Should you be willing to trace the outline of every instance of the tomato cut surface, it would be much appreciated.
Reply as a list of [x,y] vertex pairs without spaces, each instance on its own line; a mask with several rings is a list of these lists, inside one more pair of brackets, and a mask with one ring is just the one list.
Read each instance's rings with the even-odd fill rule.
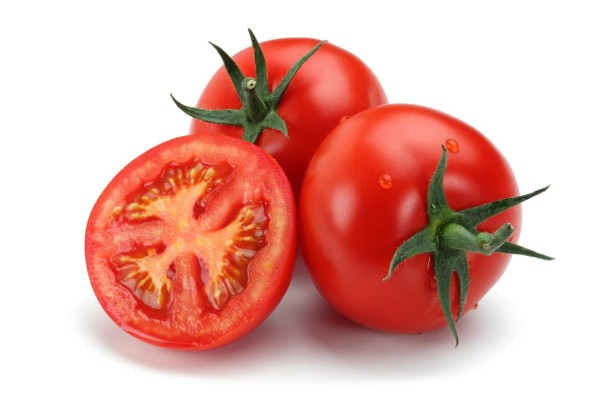
[[91,213],[86,232],[86,259],[91,283],[101,304],[112,319],[130,334],[157,345],[187,349],[212,348],[231,342],[252,330],[272,312],[288,287],[295,258],[295,213],[292,191],[284,173],[272,158],[257,147],[234,138],[208,134],[174,139],[146,152],[123,169],[104,190]]

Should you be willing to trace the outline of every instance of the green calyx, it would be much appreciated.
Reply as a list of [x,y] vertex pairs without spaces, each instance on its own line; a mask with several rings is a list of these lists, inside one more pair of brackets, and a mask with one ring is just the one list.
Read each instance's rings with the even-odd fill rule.
[[279,131],[287,137],[287,125],[277,112],[277,108],[284,94],[298,70],[326,41],[321,41],[293,65],[279,84],[271,93],[269,89],[266,63],[264,54],[253,32],[249,30],[251,40],[254,53],[256,77],[245,77],[236,63],[226,52],[216,45],[210,43],[217,51],[221,58],[225,68],[236,90],[242,105],[241,109],[211,110],[203,109],[187,106],[181,103],[171,95],[174,102],[182,111],[194,118],[207,122],[244,127],[243,139],[252,143],[256,142],[261,132],[268,128]]
[[428,187],[428,226],[405,241],[396,251],[391,261],[388,274],[383,280],[389,279],[400,263],[416,255],[428,253],[433,254],[434,268],[439,299],[444,316],[454,336],[457,346],[459,341],[451,309],[450,294],[450,284],[453,273],[457,274],[459,285],[459,307],[456,321],[460,320],[466,300],[469,284],[469,271],[466,252],[475,252],[490,255],[496,252],[524,255],[550,261],[552,258],[507,241],[515,230],[510,223],[506,223],[492,233],[477,231],[476,227],[484,221],[545,191],[549,186],[525,195],[503,199],[479,206],[459,211],[451,210],[447,202],[443,188],[443,179],[447,165],[447,151],[442,145],[442,155]]

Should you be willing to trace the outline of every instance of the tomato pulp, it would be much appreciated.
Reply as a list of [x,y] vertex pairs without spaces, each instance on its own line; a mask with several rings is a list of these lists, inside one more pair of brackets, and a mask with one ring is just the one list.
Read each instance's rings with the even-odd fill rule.
[[91,213],[86,230],[85,251],[90,281],[100,303],[109,316],[122,328],[133,336],[156,345],[184,349],[205,349],[224,345],[245,335],[257,326],[273,311],[288,287],[295,259],[296,234],[293,196],[285,174],[270,156],[249,143],[221,135],[207,134],[177,138],[156,146],[127,165],[109,184],[100,196]]

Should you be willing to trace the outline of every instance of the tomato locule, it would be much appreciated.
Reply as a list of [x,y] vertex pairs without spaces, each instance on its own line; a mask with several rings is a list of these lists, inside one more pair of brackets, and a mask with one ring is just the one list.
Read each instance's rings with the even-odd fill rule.
[[296,234],[293,195],[285,174],[269,155],[252,145],[237,139],[209,133],[177,138],[156,146],[131,162],[112,180],[100,196],[89,217],[85,240],[85,252],[90,282],[101,305],[116,324],[135,337],[159,346],[191,350],[207,349],[225,345],[245,335],[257,326],[273,311],[288,287],[295,258]]

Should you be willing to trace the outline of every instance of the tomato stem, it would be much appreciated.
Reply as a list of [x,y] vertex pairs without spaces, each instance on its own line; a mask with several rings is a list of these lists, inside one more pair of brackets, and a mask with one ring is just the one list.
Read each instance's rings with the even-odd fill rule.
[[444,245],[450,248],[460,250],[481,253],[487,255],[491,255],[513,235],[514,227],[509,223],[504,224],[493,233],[483,232],[473,232],[458,223],[450,223],[443,228],[440,234],[441,239]]
[[254,123],[259,123],[264,120],[269,110],[265,103],[257,93],[257,83],[255,79],[249,77],[244,79],[241,86],[243,90],[245,101],[247,113],[250,120]]

